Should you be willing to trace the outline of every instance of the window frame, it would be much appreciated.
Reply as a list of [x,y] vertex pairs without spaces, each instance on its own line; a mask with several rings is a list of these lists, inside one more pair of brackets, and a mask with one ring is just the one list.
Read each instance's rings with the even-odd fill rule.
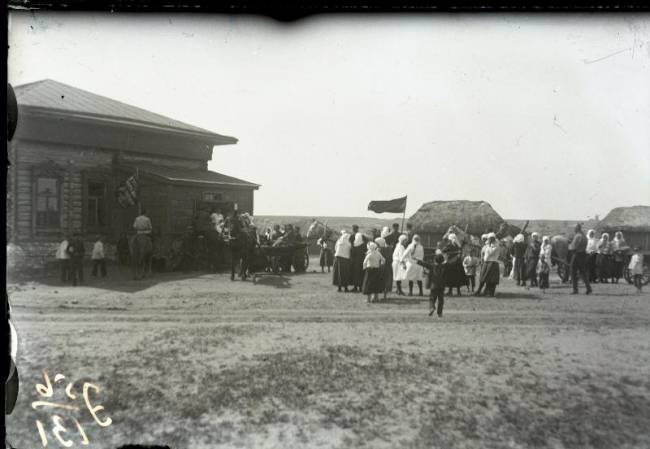
[[[110,173],[102,171],[84,171],[82,174],[82,226],[85,233],[106,233],[110,230],[111,218],[111,199],[110,195],[112,183]],[[103,225],[90,224],[88,219],[90,194],[89,196],[89,187],[91,183],[103,184],[104,188],[103,205],[103,212],[105,221]]]
[[[57,233],[61,232],[63,225],[64,204],[63,197],[64,170],[52,162],[32,167],[32,180],[31,178],[32,196],[31,214],[32,220],[32,235],[40,234]],[[55,179],[56,184],[56,194],[48,196],[46,198],[56,198],[57,204],[58,219],[55,223],[43,225],[38,224],[38,202],[41,197],[38,192],[38,180],[45,178]]]

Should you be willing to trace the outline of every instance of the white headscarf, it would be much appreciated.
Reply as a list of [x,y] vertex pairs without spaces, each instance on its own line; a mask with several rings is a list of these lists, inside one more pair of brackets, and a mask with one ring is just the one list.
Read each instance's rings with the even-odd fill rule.
[[609,242],[609,234],[605,232],[601,234],[601,241],[603,241],[608,240]]
[[386,238],[389,234],[390,236],[390,229],[388,226],[384,226],[382,229],[380,236],[382,238]]
[[533,232],[531,235],[532,238],[537,237],[539,237],[539,234],[537,232]]
[[412,241],[419,244],[420,242],[420,236],[416,234],[414,236],[413,234]]
[[386,242],[384,238],[380,237],[377,237],[374,242],[376,243],[378,247],[383,248],[387,247],[386,246]]
[[524,242],[525,238],[523,234],[521,233],[520,232],[513,240],[513,242],[518,243]]
[[549,236],[543,236],[542,241],[543,243],[550,244],[550,240]]
[[402,244],[408,240],[408,238],[405,234],[401,234],[398,239],[398,241],[401,245]]
[[590,229],[587,233],[587,237],[590,238],[595,238],[595,231],[594,229]]
[[368,250],[368,253],[370,253],[378,250],[378,246],[377,244],[373,242],[369,242],[367,246]]
[[354,237],[354,247],[359,246],[363,244],[363,235],[361,232],[357,232]]
[[453,242],[456,243],[457,243],[457,237],[455,233],[451,233],[448,235],[448,239]]

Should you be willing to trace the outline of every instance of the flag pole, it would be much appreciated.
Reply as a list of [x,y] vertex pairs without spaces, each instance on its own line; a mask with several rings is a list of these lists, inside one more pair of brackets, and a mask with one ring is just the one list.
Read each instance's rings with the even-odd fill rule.
[[140,197],[140,193],[141,185],[140,187],[139,169],[140,168],[136,167],[136,174],[137,190],[136,195],[137,193],[138,212],[138,216],[142,214],[142,206]]
[[403,232],[405,216],[405,212],[407,203],[407,198],[406,198],[404,206],[403,214],[400,231],[400,235]]

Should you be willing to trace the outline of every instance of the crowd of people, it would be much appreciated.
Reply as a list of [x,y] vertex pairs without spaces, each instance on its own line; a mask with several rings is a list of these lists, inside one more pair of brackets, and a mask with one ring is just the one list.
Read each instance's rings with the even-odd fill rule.
[[[425,249],[419,236],[413,233],[410,225],[405,233],[400,233],[398,224],[394,224],[392,230],[387,227],[383,228],[379,236],[372,241],[354,225],[351,233],[344,229],[334,246],[333,281],[339,292],[361,293],[367,296],[368,302],[376,302],[382,294],[384,298],[395,289],[396,294],[400,296],[406,295],[404,288],[408,284],[408,295],[413,297],[415,285],[419,296],[424,296],[425,287],[430,290],[431,313],[437,312],[438,316],[442,316],[445,292],[451,296],[454,288],[459,296],[463,287],[477,295],[494,296],[500,277],[498,257],[500,253],[495,233],[487,234],[479,257],[473,255],[469,247],[463,246],[455,234],[449,234],[445,240],[438,243],[431,261],[425,261]],[[477,272],[479,275],[479,288],[474,290]],[[321,260],[327,259],[321,251]]]
[[[614,239],[610,240],[608,233],[603,232],[600,237],[596,237],[596,230],[590,229],[585,236],[579,223],[575,228],[574,236],[568,249],[570,255],[568,260],[559,260],[553,254],[553,246],[549,237],[545,236],[540,240],[538,233],[533,232],[528,239],[521,233],[514,238],[510,253],[512,260],[512,270],[509,277],[519,285],[527,288],[538,287],[543,290],[549,288],[549,279],[550,267],[555,264],[566,264],[571,277],[574,295],[578,293],[578,279],[583,278],[587,295],[592,292],[591,284],[600,283],[619,283],[620,279],[624,277],[624,271],[627,265],[636,287],[640,292],[643,262],[638,247],[630,248],[620,231],[615,233]],[[628,262],[627,256],[631,249],[634,253]]]
[[[321,245],[321,267],[333,260],[333,285],[341,292],[355,292],[367,295],[368,302],[376,302],[382,294],[385,300],[393,290],[400,296],[405,295],[404,288],[408,284],[408,295],[412,297],[416,284],[419,296],[424,296],[424,287],[430,290],[431,313],[442,315],[445,292],[452,296],[454,288],[459,296],[463,287],[476,296],[495,296],[500,277],[500,263],[501,249],[496,234],[492,232],[482,235],[480,254],[475,256],[469,245],[463,245],[455,234],[449,233],[444,241],[438,242],[431,260],[425,261],[425,250],[418,235],[409,227],[405,233],[399,232],[399,225],[394,224],[392,231],[386,226],[374,240],[369,238],[354,225],[351,233],[343,229],[335,244],[333,254],[326,242]],[[570,256],[568,267],[571,273],[573,293],[578,294],[578,279],[583,278],[587,294],[592,293],[591,282],[607,283],[609,276],[615,284],[623,275],[628,247],[620,232],[616,233],[614,240],[610,242],[606,233],[597,240],[592,229],[584,236],[581,226],[577,224],[574,237],[568,248]],[[549,278],[554,256],[551,240],[548,236],[541,237],[534,231],[528,239],[521,233],[514,238],[510,253],[512,260],[511,278],[519,285],[527,288],[536,287],[544,291],[549,288]],[[628,266],[638,292],[642,290],[643,258],[637,247]],[[478,273],[478,288],[475,287]]]

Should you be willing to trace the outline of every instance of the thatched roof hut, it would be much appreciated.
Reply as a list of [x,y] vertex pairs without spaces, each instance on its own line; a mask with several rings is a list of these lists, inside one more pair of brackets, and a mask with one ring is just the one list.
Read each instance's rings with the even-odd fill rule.
[[607,232],[611,234],[617,231],[622,231],[626,242],[631,246],[638,246],[644,250],[650,251],[650,206],[637,205],[629,207],[619,207],[612,210],[598,223],[597,230],[601,232]]
[[434,246],[442,237],[451,225],[456,225],[473,235],[480,235],[489,230],[496,232],[500,224],[504,222],[503,218],[493,209],[489,203],[482,201],[474,201],[460,200],[458,201],[434,201],[423,204],[415,214],[409,218],[409,222],[413,225],[415,232],[422,236],[424,246]]

